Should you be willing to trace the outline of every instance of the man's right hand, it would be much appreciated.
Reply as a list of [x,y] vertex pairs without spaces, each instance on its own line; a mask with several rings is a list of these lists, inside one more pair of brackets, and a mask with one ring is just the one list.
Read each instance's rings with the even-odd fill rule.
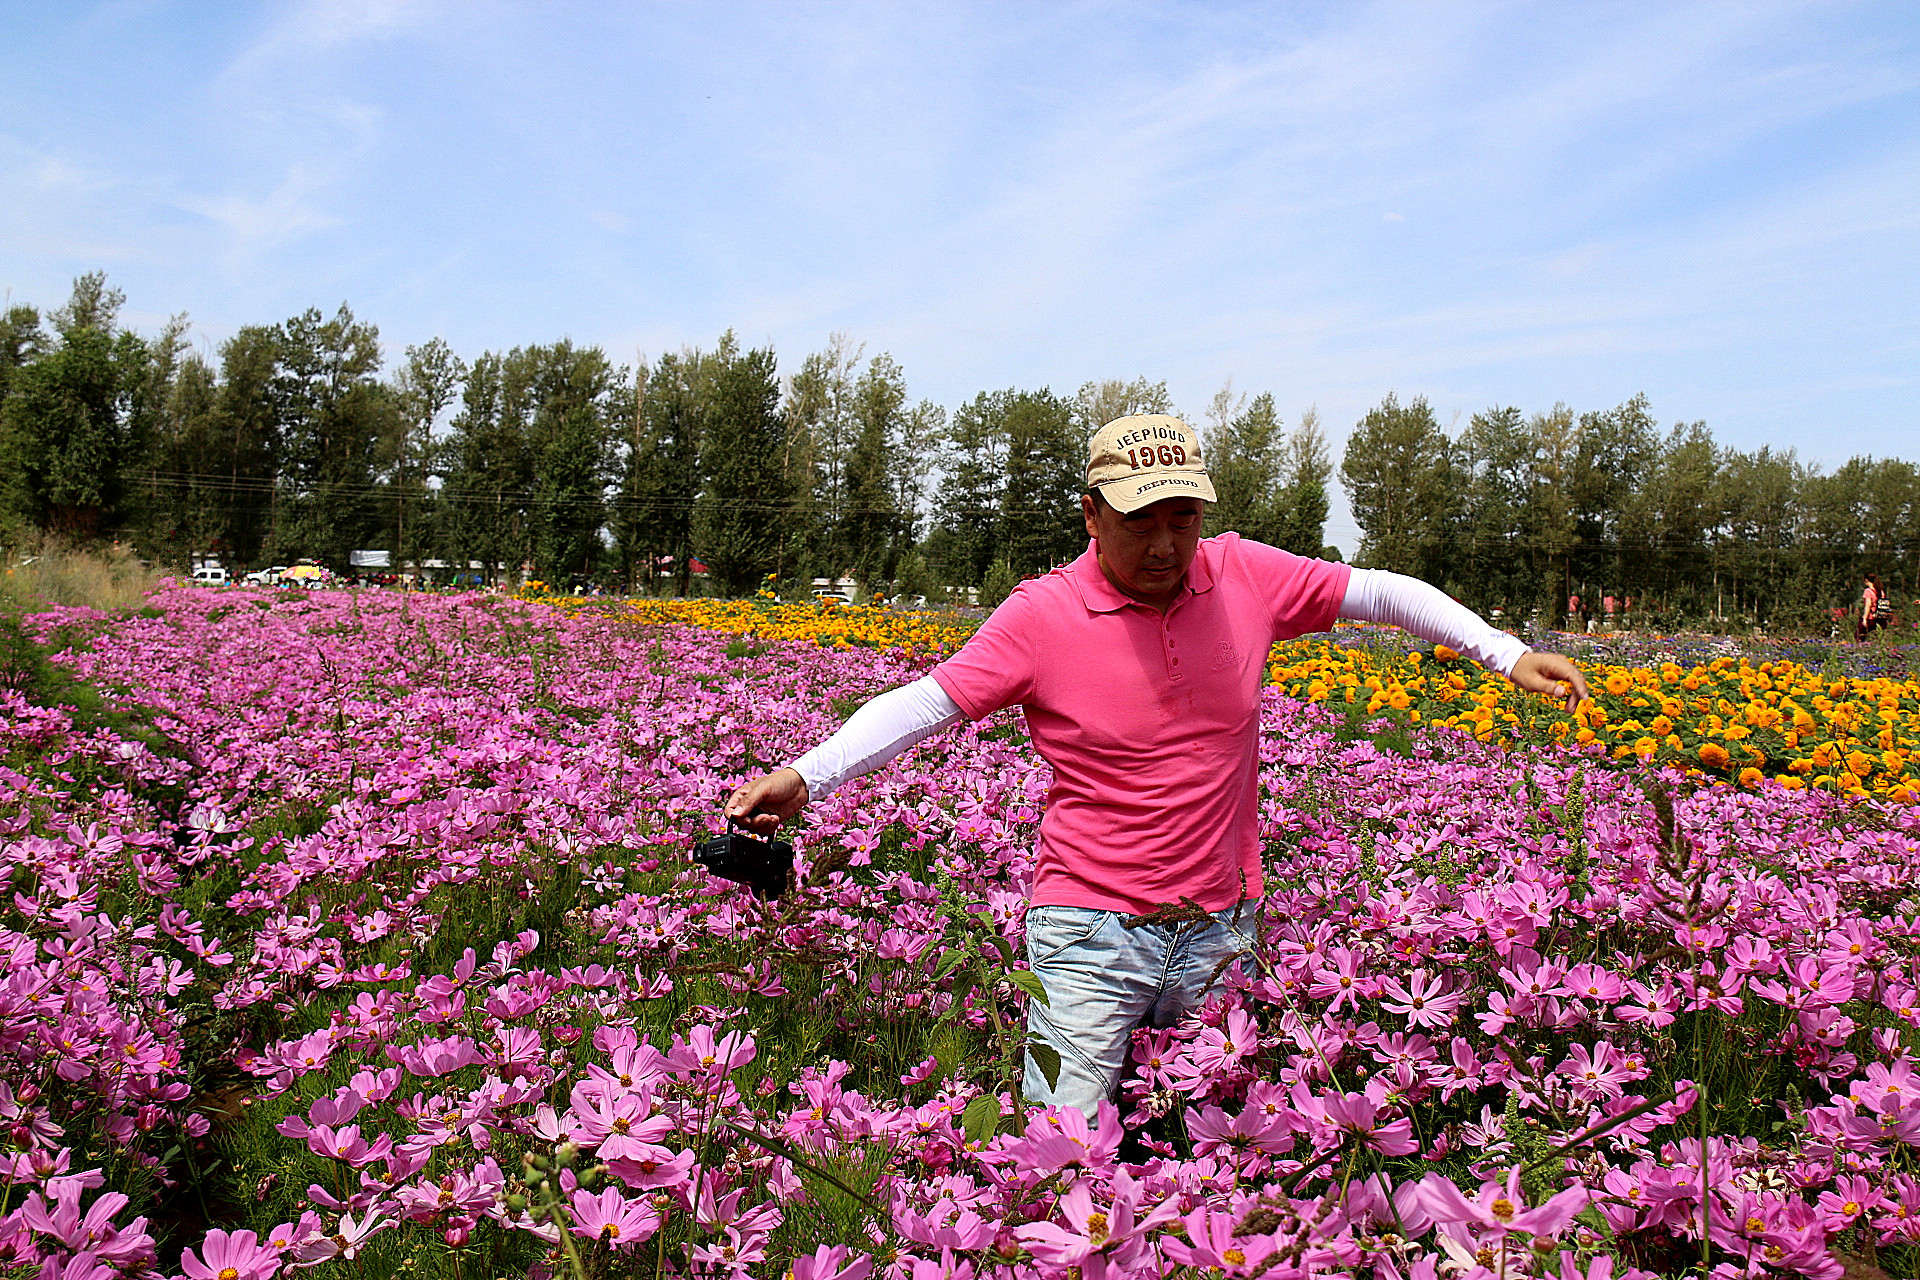
[[771,836],[788,819],[801,811],[810,800],[807,784],[798,772],[790,768],[784,768],[741,785],[729,796],[724,811],[727,818],[745,828],[763,836]]

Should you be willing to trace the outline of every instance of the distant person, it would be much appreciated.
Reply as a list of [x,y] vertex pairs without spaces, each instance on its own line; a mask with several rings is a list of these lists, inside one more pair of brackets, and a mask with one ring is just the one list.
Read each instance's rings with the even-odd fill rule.
[[1861,612],[1856,625],[1856,642],[1863,642],[1870,632],[1887,627],[1891,623],[1892,611],[1892,600],[1876,575],[1868,572],[1864,577],[1864,586]]

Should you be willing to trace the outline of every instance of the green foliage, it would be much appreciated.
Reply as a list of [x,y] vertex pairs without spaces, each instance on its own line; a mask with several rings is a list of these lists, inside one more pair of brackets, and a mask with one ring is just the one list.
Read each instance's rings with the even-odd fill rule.
[[[0,307],[0,545],[16,548],[51,533],[90,545],[115,537],[176,571],[195,555],[216,555],[231,572],[310,557],[344,570],[349,550],[388,548],[400,568],[433,557],[498,582],[530,563],[533,575],[564,586],[589,579],[649,592],[745,594],[772,570],[787,591],[823,575],[937,599],[947,586],[979,586],[998,562],[1027,575],[1074,557],[1084,544],[1076,510],[1087,433],[1121,414],[1174,411],[1164,381],[1089,381],[1072,397],[1012,388],[978,395],[952,413],[910,399],[903,369],[838,333],[798,365],[781,396],[771,351],[686,349],[630,371],[571,341],[482,354],[470,368],[439,338],[412,347],[384,381],[378,331],[346,307],[238,329],[210,358],[190,350],[182,317],[143,337],[121,327],[122,295],[97,271],[79,277],[62,308]],[[1340,471],[1364,538],[1360,561],[1428,578],[1477,608],[1561,623],[1570,599],[1633,601],[1626,625],[1849,633],[1831,614],[1857,604],[1862,573],[1879,573],[1897,599],[1900,631],[1920,621],[1920,469],[1899,458],[1855,458],[1826,475],[1786,451],[1722,448],[1701,422],[1659,425],[1644,395],[1603,410],[1486,408],[1450,439],[1425,401],[1385,397],[1354,429]],[[1306,555],[1337,556],[1323,541],[1332,465],[1312,409],[1285,432],[1271,396],[1241,397],[1216,396],[1206,447],[1219,497],[1208,523]],[[715,568],[711,582],[692,578],[693,557]]]
[[988,570],[979,591],[979,602],[982,608],[991,610],[1004,601],[1022,579],[1005,560],[994,563]]
[[379,441],[394,432],[397,409],[388,388],[377,380],[382,358],[376,326],[356,319],[344,304],[330,319],[314,308],[283,323],[275,333],[275,373],[268,391],[280,437],[276,514],[265,553],[283,563],[307,556],[344,568],[351,550],[371,545],[377,535],[377,510],[372,501],[374,470]]
[[777,571],[782,506],[789,495],[782,455],[786,435],[778,412],[779,394],[773,350],[764,348],[741,353],[729,332],[714,355],[704,408],[702,466],[704,485],[692,524],[693,545],[724,591],[739,595],[750,593],[768,571]]
[[[482,355],[466,373],[463,398],[440,464],[446,482],[440,498],[443,540],[458,561],[482,563],[489,578],[531,562],[535,575],[561,582],[593,574],[602,552],[599,530],[607,517],[603,496],[611,472],[616,425],[630,414],[633,394],[624,372],[613,368],[599,348],[579,348],[563,342]],[[453,371],[428,369],[413,380],[437,378],[443,387]]]
[[1453,484],[1449,444],[1424,397],[1417,397],[1403,407],[1391,393],[1376,408],[1368,412],[1349,438],[1341,469],[1355,518],[1366,536],[1358,560],[1366,566],[1433,578],[1444,533],[1451,515]]

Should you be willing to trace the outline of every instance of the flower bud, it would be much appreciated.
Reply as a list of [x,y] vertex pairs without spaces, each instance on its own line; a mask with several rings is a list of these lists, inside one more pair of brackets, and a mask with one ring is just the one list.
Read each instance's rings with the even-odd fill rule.
[[505,1198],[506,1207],[510,1216],[518,1216],[526,1212],[528,1208],[528,1201],[526,1196],[514,1192]]
[[469,1238],[469,1230],[464,1226],[449,1226],[443,1233],[443,1238],[448,1246],[455,1249],[463,1248],[467,1243]]
[[573,1169],[579,1156],[579,1146],[571,1141],[557,1147],[555,1154],[555,1159],[560,1168]]

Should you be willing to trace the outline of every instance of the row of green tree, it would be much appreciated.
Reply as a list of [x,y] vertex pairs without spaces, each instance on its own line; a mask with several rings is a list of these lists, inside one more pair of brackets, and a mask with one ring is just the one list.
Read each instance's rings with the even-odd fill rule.
[[1425,577],[1479,607],[1560,620],[1577,597],[1581,613],[1604,617],[1608,605],[1676,623],[1714,620],[1799,628],[1825,627],[1832,611],[1857,603],[1864,573],[1875,572],[1906,601],[1920,591],[1920,469],[1900,459],[1855,457],[1829,475],[1769,446],[1747,451],[1717,445],[1703,422],[1659,428],[1643,395],[1609,410],[1576,414],[1564,406],[1528,415],[1513,407],[1488,409],[1451,437],[1422,398],[1403,405],[1391,394],[1360,421],[1347,444],[1340,472],[1363,536],[1362,562]]
[[[981,394],[954,412],[911,398],[900,365],[837,336],[783,379],[770,349],[745,350],[727,333],[709,350],[690,349],[626,367],[565,340],[462,360],[440,339],[410,348],[387,374],[376,329],[346,308],[238,330],[210,360],[188,346],[184,317],[146,338],[120,324],[123,297],[96,273],[77,280],[70,301],[47,316],[21,305],[0,316],[0,483],[11,533],[131,539],[143,553],[177,566],[204,555],[235,569],[307,558],[343,568],[354,550],[386,550],[395,567],[438,561],[463,573],[689,590],[697,559],[726,592],[754,589],[769,572],[785,583],[851,576],[866,587],[927,593],[1040,571],[1080,550],[1077,511],[1088,431],[1127,411],[1172,411],[1163,382],[1090,383],[1073,397],[1015,389]],[[1267,396],[1248,403],[1226,395],[1215,406],[1222,525],[1318,553],[1330,467],[1316,427],[1285,434]]]
[[[725,592],[839,576],[911,594],[986,583],[990,592],[1077,554],[1085,439],[1095,427],[1127,412],[1175,412],[1162,381],[1091,382],[1069,397],[1046,389],[985,392],[954,410],[911,398],[900,366],[837,335],[783,378],[771,349],[742,349],[733,338],[626,366],[567,340],[462,360],[440,339],[412,347],[386,372],[376,329],[343,308],[240,329],[208,359],[188,346],[184,317],[145,337],[120,323],[121,295],[92,273],[49,315],[18,305],[0,315],[0,498],[9,536],[123,537],[164,563],[217,555],[230,569],[309,558],[343,567],[354,549],[388,550],[396,566],[438,561],[488,579],[518,575],[687,592],[697,558]],[[1701,422],[1659,429],[1643,397],[1605,411],[1488,409],[1451,436],[1425,402],[1386,397],[1350,434],[1339,471],[1364,538],[1359,561],[1424,576],[1478,607],[1562,618],[1572,599],[1673,615],[1807,623],[1853,598],[1860,574],[1873,570],[1910,593],[1920,584],[1920,473],[1903,460],[1856,458],[1829,475],[1785,452],[1720,448]],[[1289,430],[1270,395],[1242,396],[1229,386],[1214,396],[1200,420],[1218,498],[1208,523],[1306,554],[1321,554],[1332,462],[1311,408]]]

